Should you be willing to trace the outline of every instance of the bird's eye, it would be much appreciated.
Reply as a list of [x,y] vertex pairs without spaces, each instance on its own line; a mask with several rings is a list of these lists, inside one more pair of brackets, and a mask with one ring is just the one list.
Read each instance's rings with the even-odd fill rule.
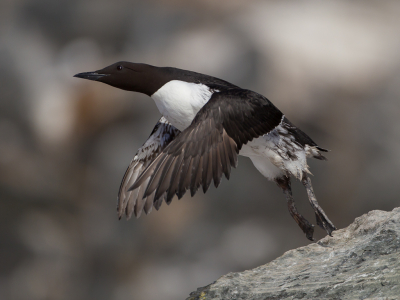
[[120,64],[118,67],[117,65],[117,70],[122,70],[123,68],[122,64],[121,66]]

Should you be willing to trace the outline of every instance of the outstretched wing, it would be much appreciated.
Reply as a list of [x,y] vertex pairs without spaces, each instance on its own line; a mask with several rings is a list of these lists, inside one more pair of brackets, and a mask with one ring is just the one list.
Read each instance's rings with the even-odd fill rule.
[[132,212],[138,218],[144,208],[146,214],[151,211],[153,204],[158,211],[164,197],[159,197],[158,201],[154,201],[154,193],[144,196],[145,185],[136,189],[133,191],[128,191],[128,188],[136,181],[138,177],[165,148],[180,132],[178,129],[172,126],[163,116],[157,123],[148,139],[141,148],[139,148],[135,156],[131,162],[125,173],[121,183],[118,195],[118,203],[117,208],[119,219],[125,213],[128,219],[132,216]]
[[145,186],[143,197],[154,195],[154,202],[165,199],[168,204],[176,193],[180,199],[189,188],[193,196],[201,185],[205,193],[213,179],[215,187],[218,187],[223,173],[228,180],[232,167],[236,167],[238,153],[242,146],[253,139],[268,133],[281,123],[283,115],[268,99],[254,92],[237,88],[213,94],[211,98],[197,114],[190,126],[178,136],[158,155],[138,178],[129,190],[141,189]]

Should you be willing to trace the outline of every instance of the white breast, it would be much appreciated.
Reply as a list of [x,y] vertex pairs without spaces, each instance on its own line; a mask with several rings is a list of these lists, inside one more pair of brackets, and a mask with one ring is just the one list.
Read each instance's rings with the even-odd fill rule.
[[176,80],[172,80],[164,85],[151,96],[160,112],[170,123],[181,131],[187,128],[191,123],[197,113],[208,101],[211,97],[213,93],[207,85],[192,83]]

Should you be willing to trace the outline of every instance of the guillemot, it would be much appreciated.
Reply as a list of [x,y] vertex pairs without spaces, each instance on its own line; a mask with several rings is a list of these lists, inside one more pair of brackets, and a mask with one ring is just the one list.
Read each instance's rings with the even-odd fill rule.
[[307,158],[312,157],[322,160],[327,160],[321,153],[329,151],[320,147],[307,135],[288,120],[285,115],[266,98],[258,93],[240,87],[218,78],[190,71],[169,67],[157,67],[145,64],[126,62],[118,62],[100,70],[76,74],[75,77],[98,81],[124,90],[142,93],[151,97],[162,115],[147,140],[137,152],[126,171],[119,189],[117,210],[119,218],[125,213],[128,219],[134,214],[138,218],[142,211],[149,213],[153,206],[158,210],[164,200],[168,205],[176,194],[180,199],[188,189],[193,196],[201,186],[205,194],[212,181],[217,188],[223,175],[229,180],[231,167],[236,168],[238,154],[249,157],[258,171],[268,179],[275,182],[282,190],[286,198],[290,214],[305,234],[308,239],[313,240],[314,225],[309,222],[297,211],[291,191],[291,175],[300,180],[306,189],[310,203],[315,212],[317,224],[330,235],[336,228],[319,205],[316,199],[309,176],[310,172],[307,163]]

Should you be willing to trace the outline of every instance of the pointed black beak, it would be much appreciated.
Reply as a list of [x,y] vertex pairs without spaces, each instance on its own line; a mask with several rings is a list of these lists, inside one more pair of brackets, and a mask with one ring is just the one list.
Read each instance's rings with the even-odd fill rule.
[[103,77],[110,75],[108,74],[99,74],[96,72],[82,72],[84,73],[79,73],[73,76],[74,77],[86,79],[96,81]]

